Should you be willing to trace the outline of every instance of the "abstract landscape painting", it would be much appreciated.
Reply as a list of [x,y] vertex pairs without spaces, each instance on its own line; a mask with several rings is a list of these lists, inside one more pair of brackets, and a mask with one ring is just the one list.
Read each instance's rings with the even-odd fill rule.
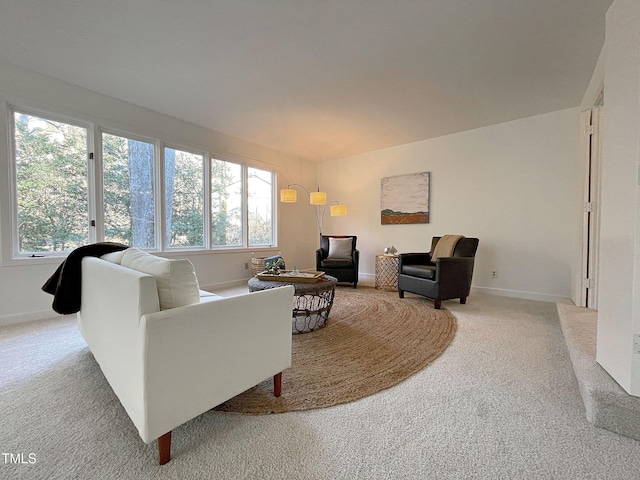
[[429,223],[430,172],[412,174],[381,178],[381,224],[406,224]]

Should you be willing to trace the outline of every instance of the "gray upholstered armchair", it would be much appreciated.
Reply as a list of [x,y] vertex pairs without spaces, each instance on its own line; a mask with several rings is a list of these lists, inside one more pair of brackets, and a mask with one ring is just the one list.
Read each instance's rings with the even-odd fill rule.
[[440,309],[442,300],[459,298],[461,305],[465,303],[470,291],[475,255],[479,242],[478,238],[462,238],[456,244],[451,257],[439,257],[432,263],[432,256],[436,246],[441,237],[433,237],[430,253],[405,253],[399,255],[398,287],[400,298],[404,298],[404,292],[406,291],[424,296],[434,300],[436,309]]
[[357,288],[359,263],[359,252],[356,247],[357,236],[322,235],[320,238],[320,248],[316,250],[316,270],[325,272],[326,274],[334,277],[340,282],[353,283],[354,288]]

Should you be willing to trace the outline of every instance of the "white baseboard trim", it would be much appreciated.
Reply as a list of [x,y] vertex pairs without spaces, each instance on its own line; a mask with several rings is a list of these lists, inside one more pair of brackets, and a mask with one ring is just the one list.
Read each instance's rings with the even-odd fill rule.
[[206,285],[200,285],[200,290],[211,291],[228,288],[238,287],[243,285],[248,287],[247,283],[250,277],[244,279],[240,279]]
[[[471,293],[475,293],[533,300],[553,303],[558,302],[564,303],[569,302],[573,303],[568,297],[531,292],[483,287],[476,287],[472,286]],[[0,327],[40,320],[45,320],[55,318],[60,315],[51,310],[44,310],[20,314],[8,315],[0,317]],[[249,278],[244,278],[207,285],[201,285],[200,288],[207,291],[212,290],[228,288],[246,285]],[[359,273],[359,285],[369,287],[375,287],[375,274]]]
[[[479,287],[471,286],[471,293],[479,293],[500,296],[548,302],[554,303],[558,301],[564,302],[567,301],[571,302],[570,298],[568,297],[533,292],[485,287]],[[369,273],[364,273],[360,272],[358,285],[370,287],[375,287],[375,274]]]
[[46,310],[42,311],[32,312],[21,314],[8,315],[0,317],[0,327],[2,327],[19,324],[42,320],[49,320],[55,318],[61,317],[61,315],[51,310]]
[[[206,285],[200,285],[200,289],[208,291],[213,291],[217,289],[220,289],[236,287],[244,285],[246,286],[248,281],[250,277],[247,278],[229,281]],[[371,274],[364,274],[360,273],[358,283],[359,286],[374,287],[375,285],[375,275]]]
[[375,287],[375,274],[359,273],[358,276],[358,285],[369,287]]
[[479,287],[471,286],[471,293],[476,293],[516,298],[532,300],[555,303],[559,301],[564,302],[571,299],[567,297],[555,295],[515,290],[493,288],[487,287]]

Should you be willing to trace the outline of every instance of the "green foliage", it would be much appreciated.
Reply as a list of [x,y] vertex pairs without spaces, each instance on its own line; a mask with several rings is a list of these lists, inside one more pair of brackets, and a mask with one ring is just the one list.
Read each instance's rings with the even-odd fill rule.
[[83,128],[15,113],[15,136],[19,250],[25,252],[56,251],[68,250],[87,243],[88,237],[87,154],[87,131]]
[[[204,202],[203,157],[185,152],[167,149],[165,153],[165,189],[167,196],[167,218],[167,230],[169,234],[169,244],[174,247],[195,247],[204,245],[204,232],[203,228]],[[167,161],[170,157],[174,165],[170,168]]]
[[[15,137],[19,248],[21,252],[67,251],[87,243],[89,239],[88,162],[87,129],[15,112]],[[155,241],[154,160],[153,144],[104,133],[102,137],[102,168],[104,227],[104,239],[144,248],[154,247]],[[204,247],[204,216],[205,208],[203,156],[168,148],[165,152],[165,216],[167,243],[174,247]],[[242,246],[242,166],[235,163],[211,160],[211,237],[214,246]],[[264,201],[257,199],[255,210],[248,212],[250,245],[272,244],[271,208],[264,209]]]
[[271,200],[272,180],[272,176],[270,172],[253,168],[248,168],[248,223],[249,245],[253,246],[262,245],[272,245],[273,243]]
[[218,246],[235,246],[242,245],[242,236],[241,191],[241,165],[217,160],[212,160],[211,171],[212,244]]
[[275,275],[279,274],[280,270],[284,268],[285,267],[285,263],[282,257],[279,257],[278,259],[271,261],[267,261],[265,264],[265,272],[269,274],[273,274]]
[[113,135],[103,134],[102,138],[103,146],[102,150],[103,158],[103,183],[105,240],[123,243],[132,246],[131,211],[131,197],[129,192],[130,174],[128,166],[128,155],[126,139]]

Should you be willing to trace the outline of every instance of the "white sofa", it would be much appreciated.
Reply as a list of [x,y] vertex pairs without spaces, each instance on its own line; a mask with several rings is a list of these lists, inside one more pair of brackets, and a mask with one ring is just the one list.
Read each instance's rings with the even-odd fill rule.
[[291,365],[291,330],[293,287],[289,286],[227,298],[200,291],[191,263],[186,260],[167,260],[133,248],[101,257],[87,257],[82,260],[81,309],[78,315],[78,327],[106,378],[136,427],[143,441],[148,444],[157,438],[161,465],[170,459],[171,430],[272,376],[276,395],[280,394],[281,372]]

